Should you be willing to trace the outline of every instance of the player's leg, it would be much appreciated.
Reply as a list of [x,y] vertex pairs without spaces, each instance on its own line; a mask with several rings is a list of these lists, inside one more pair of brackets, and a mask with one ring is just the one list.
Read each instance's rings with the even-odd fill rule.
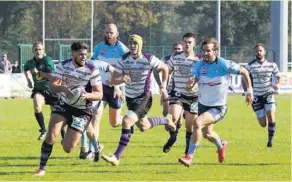
[[257,117],[258,123],[259,121],[260,126],[265,127],[266,127],[267,123],[267,119],[265,113],[265,109],[263,101],[263,97],[261,96],[255,96],[254,99],[252,106],[255,113]]
[[268,122],[268,140],[267,147],[272,147],[272,145],[274,134],[276,130],[276,124],[275,120],[276,106],[275,102],[274,97],[273,95],[268,95],[266,99],[267,103],[264,107],[265,107],[266,114]]
[[[170,100],[169,110],[168,110],[170,115],[171,113],[173,120],[173,122],[176,123],[176,129],[174,130],[170,130],[169,132],[170,136],[169,138],[163,147],[163,152],[167,153],[168,152],[169,152],[171,148],[176,141],[177,139],[177,135],[181,125],[181,121],[179,121],[181,118],[183,110],[182,104],[178,99],[174,99],[173,96]],[[190,135],[191,137],[191,134]]]
[[185,154],[187,154],[191,137],[193,130],[193,126],[196,119],[198,117],[197,112],[192,112],[192,113],[188,111],[185,111],[185,119],[186,135],[185,134],[186,141]]
[[52,113],[50,119],[48,130],[44,141],[42,145],[41,150],[40,164],[39,168],[36,172],[35,175],[38,176],[42,176],[45,174],[47,161],[48,161],[50,156],[52,152],[53,146],[60,131],[62,127],[66,122],[66,119],[61,115],[56,113]]
[[39,130],[41,134],[40,135],[38,138],[38,140],[44,140],[46,133],[46,128],[44,120],[44,117],[42,112],[42,108],[45,103],[45,100],[43,95],[39,92],[33,91],[33,98],[34,114],[37,121],[40,127],[40,130]]

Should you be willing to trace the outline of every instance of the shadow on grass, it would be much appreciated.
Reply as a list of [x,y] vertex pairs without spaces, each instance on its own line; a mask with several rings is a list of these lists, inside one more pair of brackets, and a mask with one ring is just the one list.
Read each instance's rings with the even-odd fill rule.
[[[26,156],[28,157],[20,156],[22,157],[18,156],[1,156],[0,158],[0,162],[2,160],[39,160],[40,158],[40,156]],[[50,159],[72,159],[72,157],[60,157],[56,156],[58,157],[50,157]]]

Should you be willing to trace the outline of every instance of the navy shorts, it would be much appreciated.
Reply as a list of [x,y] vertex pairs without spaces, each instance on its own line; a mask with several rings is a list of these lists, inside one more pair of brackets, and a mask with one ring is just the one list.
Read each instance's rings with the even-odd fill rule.
[[135,98],[132,98],[126,97],[126,99],[128,110],[130,110],[136,113],[139,119],[144,118],[146,116],[152,105],[152,98],[151,93],[149,94],[143,94]]
[[208,112],[209,113],[214,117],[215,123],[223,119],[225,115],[227,112],[227,107],[226,105],[220,106],[206,106],[199,103],[198,106],[198,115],[200,115],[204,113],[204,112]]
[[170,92],[169,93],[169,105],[177,104],[182,106],[184,110],[190,112],[192,114],[197,114],[198,112],[198,97],[194,96],[187,96],[173,90]]
[[53,105],[58,101],[58,97],[57,94],[53,93],[49,91],[45,91],[37,89],[34,88],[32,91],[31,98],[35,98],[34,97],[37,93],[41,94],[44,98],[45,100],[45,104],[48,105]]
[[107,104],[108,102],[109,107],[113,108],[114,109],[120,109],[122,106],[122,100],[121,100],[118,98],[113,98],[114,94],[114,87],[111,87],[107,85],[103,84],[103,96],[102,101],[106,102]]
[[90,122],[92,118],[92,110],[90,109],[79,109],[71,106],[65,103],[63,100],[59,99],[56,104],[52,107],[52,113],[58,114],[62,116],[66,119],[67,125],[70,128],[80,133],[83,133],[87,127]]

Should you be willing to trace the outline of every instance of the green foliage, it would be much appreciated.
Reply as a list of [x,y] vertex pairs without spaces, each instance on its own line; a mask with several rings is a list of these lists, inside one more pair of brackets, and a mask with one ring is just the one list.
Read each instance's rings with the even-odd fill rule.
[[[169,135],[162,126],[143,132],[138,131],[137,127],[125,152],[121,159],[119,166],[115,167],[108,164],[102,160],[97,164],[91,161],[78,159],[79,147],[70,154],[66,154],[63,150],[58,137],[47,167],[46,176],[38,178],[32,176],[39,164],[41,142],[37,141],[38,127],[33,114],[32,99],[27,99],[1,100],[1,126],[0,131],[2,139],[0,143],[0,181],[126,181],[291,181],[291,95],[280,95],[276,97],[278,109],[276,115],[277,129],[275,135],[274,147],[270,149],[266,148],[266,143],[268,135],[267,128],[260,127],[251,108],[244,105],[244,97],[236,95],[229,95],[228,102],[228,111],[224,119],[215,125],[215,129],[222,139],[227,140],[229,143],[226,155],[226,162],[222,164],[217,163],[216,147],[211,143],[203,139],[195,156],[193,165],[188,169],[177,162],[178,158],[183,156],[185,144],[185,127],[181,128],[178,141],[169,153],[165,154],[161,150]],[[111,128],[108,122],[108,109],[105,109],[105,114],[101,122],[100,140],[105,146],[105,153],[114,152],[120,138],[121,128]],[[153,104],[149,116],[161,116],[161,108],[158,97],[154,97]],[[46,123],[48,125],[49,108],[45,106],[44,111]],[[123,114],[126,111],[124,107]]]

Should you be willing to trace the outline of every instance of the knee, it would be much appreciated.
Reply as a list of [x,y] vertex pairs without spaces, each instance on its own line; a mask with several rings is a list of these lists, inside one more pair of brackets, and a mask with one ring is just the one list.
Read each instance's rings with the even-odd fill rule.
[[42,110],[41,106],[37,105],[34,107],[35,113],[40,113]]
[[63,148],[64,152],[69,153],[72,151],[72,148],[65,145],[63,145]]
[[140,126],[142,127],[138,127],[141,132],[144,132],[148,130],[149,129],[145,126]]
[[204,132],[202,134],[203,138],[208,139],[210,135],[208,133]]
[[113,128],[117,128],[116,127],[120,126],[120,123],[113,122],[115,123],[110,122],[110,124]]
[[53,135],[49,133],[46,134],[45,142],[52,145],[53,144],[55,143],[56,137]]
[[263,118],[258,118],[259,123],[261,127],[266,127],[267,124],[266,117],[261,117]]

